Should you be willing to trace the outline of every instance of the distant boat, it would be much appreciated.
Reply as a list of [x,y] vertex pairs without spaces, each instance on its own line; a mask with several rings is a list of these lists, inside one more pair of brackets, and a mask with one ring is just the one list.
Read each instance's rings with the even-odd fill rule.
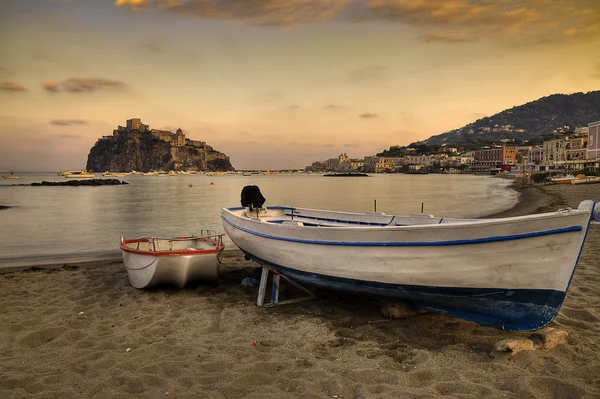
[[124,177],[129,175],[129,173],[115,172],[107,172],[109,171],[102,173],[102,176],[107,177]]
[[143,176],[153,176],[157,175],[158,172],[154,171],[149,172],[143,173]]
[[251,176],[251,173],[249,172],[243,172],[242,175],[245,176]]
[[14,175],[13,171],[11,168],[10,175],[4,176],[2,177],[5,179],[20,179],[21,177]]
[[85,170],[82,170],[78,171],[66,171],[69,173],[62,175],[66,178],[94,178],[95,174],[92,172],[88,172]]
[[365,173],[360,173],[356,172],[358,173],[329,173],[322,176],[326,177],[369,177],[369,175]]

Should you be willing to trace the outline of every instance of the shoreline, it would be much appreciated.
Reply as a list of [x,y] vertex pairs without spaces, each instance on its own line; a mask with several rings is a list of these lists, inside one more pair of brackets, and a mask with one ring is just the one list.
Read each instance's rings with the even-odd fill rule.
[[550,192],[542,186],[522,187],[516,178],[508,188],[516,191],[519,195],[517,203],[512,207],[503,211],[491,214],[483,218],[501,218],[548,212],[556,211],[565,200],[559,193],[554,193]]

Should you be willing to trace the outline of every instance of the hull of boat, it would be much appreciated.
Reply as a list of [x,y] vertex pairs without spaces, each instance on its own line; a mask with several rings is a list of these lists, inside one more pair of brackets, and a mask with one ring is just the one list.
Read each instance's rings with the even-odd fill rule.
[[571,184],[585,184],[600,183],[600,177],[589,177],[587,178],[575,179],[571,181]]
[[159,257],[151,255],[143,255],[135,254],[123,251],[123,262],[126,268],[130,284],[137,289],[149,288],[156,285],[165,284],[172,285],[182,288],[191,283],[201,281],[218,281],[220,262],[220,252],[212,254],[171,256]]
[[14,176],[10,175],[8,176],[3,176],[4,179],[20,179],[20,177],[18,176]]
[[[297,222],[267,223],[241,216],[227,209],[222,210],[223,227],[234,243],[257,262],[274,268],[300,283],[392,299],[408,299],[420,307],[485,325],[512,330],[533,330],[548,324],[558,313],[576,266],[589,225],[595,203],[588,201],[581,209],[526,217],[459,222],[440,219],[438,224],[398,226],[384,217],[371,218],[373,224],[362,227],[302,226]],[[339,217],[329,214],[323,219],[340,222]],[[366,224],[367,215],[356,222]],[[302,215],[307,212],[295,210]]]
[[[129,281],[132,286],[139,289],[146,288],[161,284],[168,284],[182,288],[190,283],[201,281],[218,281],[221,259],[221,255],[224,248],[220,234],[207,238],[189,237],[176,237],[172,239],[155,239],[149,238],[122,240],[120,245],[123,258],[123,262],[128,274]],[[197,248],[187,248],[193,245]],[[160,250],[165,247],[169,248]]]
[[63,177],[68,178],[74,178],[78,179],[87,178],[93,178],[96,176],[93,174],[69,174],[71,175],[66,175]]

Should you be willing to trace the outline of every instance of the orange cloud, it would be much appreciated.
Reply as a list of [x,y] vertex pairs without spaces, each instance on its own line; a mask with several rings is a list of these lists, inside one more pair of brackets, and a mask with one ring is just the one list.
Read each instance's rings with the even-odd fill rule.
[[134,11],[141,9],[158,10],[163,10],[189,17],[208,19],[242,19],[258,25],[279,25],[284,26],[329,20],[341,10],[346,4],[347,0],[230,0],[226,1],[208,0],[189,0],[185,1],[169,0],[115,0],[115,7],[127,7]]
[[[373,18],[421,26],[428,32],[420,37],[427,42],[440,41],[454,43],[470,40],[503,38],[507,35],[519,33],[522,40],[524,35],[547,39],[551,37],[557,39],[563,35],[572,37],[570,25],[584,26],[600,20],[600,11],[596,0],[505,0],[501,1],[483,0],[370,0],[369,4]],[[456,27],[465,32],[460,37],[446,31],[453,31]]]
[[2,91],[17,92],[24,92],[29,90],[24,86],[18,83],[14,82],[4,81],[6,82],[0,82],[0,90]]
[[[381,20],[417,26],[422,30],[420,37],[425,42],[458,43],[477,40],[501,40],[507,35],[532,42],[561,40],[569,36],[567,32],[573,26],[596,26],[600,20],[600,8],[597,0],[184,0],[115,0],[114,5],[132,10],[165,11],[183,16],[204,19],[242,20],[255,25],[271,25],[288,26],[335,19],[349,22]],[[589,36],[600,37],[600,29],[585,28]]]
[[55,82],[51,81],[42,83],[42,87],[49,92],[69,92],[73,93],[92,92],[104,89],[123,89],[128,86],[123,82],[115,80],[100,78],[70,78],[61,82]]

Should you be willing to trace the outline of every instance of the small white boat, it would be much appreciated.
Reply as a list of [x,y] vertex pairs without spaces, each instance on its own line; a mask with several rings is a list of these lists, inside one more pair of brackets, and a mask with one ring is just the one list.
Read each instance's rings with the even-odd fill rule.
[[129,173],[123,172],[107,172],[109,171],[102,173],[102,176],[107,177],[124,177],[129,175]]
[[4,175],[3,178],[6,179],[19,179],[22,177],[14,175],[13,171],[11,168],[10,175]]
[[177,173],[174,171],[167,171],[169,172],[163,171],[158,171],[156,175],[158,177],[166,177],[177,176]]
[[85,178],[94,178],[96,174],[88,172],[85,170],[81,170],[79,171],[68,171],[68,173],[63,175],[66,178],[80,178],[78,179]]
[[585,184],[600,183],[600,177],[598,176],[590,176],[582,178],[578,178],[571,180],[571,184]]
[[202,280],[207,281],[218,281],[221,256],[224,246],[222,239],[222,235],[210,230],[202,230],[201,236],[185,236],[165,238],[161,237],[145,237],[130,239],[125,239],[121,236],[120,246],[129,281],[132,286],[139,289],[151,287],[160,284],[170,284],[181,288],[190,283]]
[[257,209],[243,208],[223,208],[221,214],[224,230],[232,240],[248,257],[285,275],[298,283],[336,290],[340,290],[390,299],[410,300],[419,308],[435,311],[481,324],[509,330],[530,330],[540,328],[552,321],[560,309],[573,275],[592,219],[600,220],[600,207],[592,200],[580,202],[578,209],[562,209],[555,212],[517,217],[490,219],[455,219],[425,215],[397,216],[380,213],[351,213],[278,206]]
[[557,177],[551,178],[551,181],[555,184],[571,184],[574,179],[575,181],[575,176],[571,175],[567,175],[562,177]]

